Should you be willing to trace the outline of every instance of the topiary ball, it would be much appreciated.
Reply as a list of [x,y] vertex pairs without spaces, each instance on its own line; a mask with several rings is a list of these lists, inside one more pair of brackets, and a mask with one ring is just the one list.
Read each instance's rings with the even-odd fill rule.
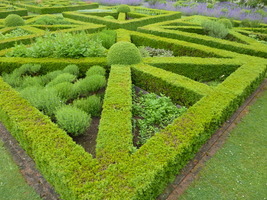
[[128,5],[122,4],[123,5],[119,5],[117,9],[117,12],[120,13],[121,12],[122,13],[126,13],[130,12],[130,7]]
[[5,18],[4,23],[5,27],[8,27],[21,26],[25,25],[25,23],[21,16],[15,14],[11,14],[9,15]]
[[129,42],[122,41],[117,43],[113,44],[109,50],[107,57],[108,64],[111,65],[117,65],[115,64],[122,65],[128,65],[140,63],[142,59],[139,49],[133,44]]

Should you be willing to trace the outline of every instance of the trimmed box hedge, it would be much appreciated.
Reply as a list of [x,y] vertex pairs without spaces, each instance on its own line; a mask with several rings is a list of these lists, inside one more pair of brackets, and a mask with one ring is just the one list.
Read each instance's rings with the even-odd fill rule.
[[[104,109],[101,117],[97,151],[97,158],[94,158],[72,140],[65,132],[60,129],[46,116],[34,108],[6,83],[0,78],[0,120],[34,160],[36,165],[43,175],[55,188],[63,200],[82,200],[121,199],[144,200],[155,199],[174,178],[179,172],[214,132],[217,128],[221,126],[257,87],[265,77],[267,66],[266,59],[209,47],[188,42],[120,29],[117,33],[117,41],[131,41],[137,45],[151,45],[152,47],[174,49],[178,52],[180,48],[187,50],[189,55],[194,56],[194,52],[201,57],[149,58],[144,58],[143,63],[129,66],[106,66],[106,58],[57,59],[47,58],[38,59],[30,58],[0,58],[0,73],[9,72],[26,63],[38,63],[42,65],[44,71],[51,71],[64,68],[67,64],[77,64],[83,74],[91,65],[101,65],[111,70],[109,77],[107,90],[104,99]],[[133,148],[131,137],[131,86],[132,82],[151,91],[164,92],[177,102],[191,107],[184,114],[154,136],[138,149]],[[225,80],[215,88],[199,83],[184,76],[197,79],[206,79],[210,76],[214,78],[223,74],[227,74]],[[213,70],[204,70],[211,67],[217,72],[213,74]],[[182,74],[182,67],[187,67],[186,71]],[[199,75],[193,73],[197,67]]]
[[0,11],[0,19],[5,18],[9,15],[12,14],[16,14],[22,16],[26,16],[28,15],[28,11],[26,9],[20,8],[16,8],[16,10],[12,10],[8,11],[9,10],[5,11]]
[[65,11],[73,11],[87,9],[94,9],[99,7],[98,3],[94,3],[88,4],[84,3],[83,5],[75,5],[69,6],[45,7],[40,7],[32,5],[25,3],[16,3],[15,5],[19,6],[20,7],[26,8],[29,12],[31,12],[39,14],[46,14],[61,13]]

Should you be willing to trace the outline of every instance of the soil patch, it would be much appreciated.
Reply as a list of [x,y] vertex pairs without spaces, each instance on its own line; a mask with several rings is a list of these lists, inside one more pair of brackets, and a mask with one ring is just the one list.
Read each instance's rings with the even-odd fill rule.
[[97,135],[98,131],[98,127],[100,122],[100,117],[93,117],[92,119],[91,126],[86,130],[85,134],[75,137],[73,137],[73,140],[78,144],[82,146],[85,150],[87,152],[91,154],[92,154],[93,157],[95,157],[95,151]]

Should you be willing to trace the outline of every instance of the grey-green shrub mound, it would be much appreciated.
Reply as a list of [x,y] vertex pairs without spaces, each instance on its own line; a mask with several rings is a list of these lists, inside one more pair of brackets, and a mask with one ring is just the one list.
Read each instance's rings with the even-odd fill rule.
[[66,101],[71,100],[77,98],[78,95],[73,88],[75,86],[72,83],[68,82],[64,82],[57,84],[51,87],[57,92],[57,93],[60,98],[65,102],[68,102]]
[[67,66],[63,69],[64,74],[65,73],[67,73],[72,74],[76,76],[80,75],[79,74],[79,67],[76,65],[72,64]]
[[73,82],[76,78],[76,76],[72,74],[67,73],[63,73],[57,76],[57,77],[47,84],[48,87],[51,86],[55,85],[59,83],[66,82]]
[[100,97],[96,96],[97,95],[92,95],[85,99],[78,99],[74,101],[73,102],[73,106],[74,106],[84,111],[92,116],[100,116],[101,112],[101,110],[102,106]]
[[89,115],[85,112],[76,107],[72,106],[63,106],[55,112],[55,114],[56,120],[58,125],[69,134],[73,136],[77,136],[83,134],[88,127],[90,126],[91,120],[91,116]]
[[25,25],[25,23],[22,17],[16,14],[11,14],[7,16],[4,20],[4,26],[6,27],[10,27],[21,26]]
[[129,6],[124,4],[120,5],[117,7],[117,12],[120,13],[120,12],[123,13],[127,13],[131,11]]
[[212,37],[219,38],[223,39],[224,38],[226,37],[229,31],[228,28],[225,27],[225,25],[216,21],[210,20],[206,20],[202,22],[201,26],[202,26],[204,31],[207,32],[208,35]]
[[87,76],[98,75],[96,74],[100,75],[105,76],[106,71],[105,68],[102,67],[98,65],[94,65],[96,66],[93,66],[87,70],[86,75]]
[[221,19],[219,19],[218,22],[224,25],[226,28],[231,29],[232,29],[233,25],[231,21],[229,19],[223,18]]
[[133,44],[129,42],[122,41],[115,44],[110,48],[107,56],[107,60],[109,65],[128,65],[140,63],[142,59],[139,49]]
[[95,75],[84,78],[78,81],[74,84],[74,88],[75,92],[76,92],[80,95],[87,95],[92,92],[95,92],[104,87],[105,87],[106,83],[106,78],[104,76],[100,75]]

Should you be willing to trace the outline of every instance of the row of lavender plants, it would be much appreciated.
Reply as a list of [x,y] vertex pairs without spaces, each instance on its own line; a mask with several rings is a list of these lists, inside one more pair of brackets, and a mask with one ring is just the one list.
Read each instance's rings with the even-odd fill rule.
[[158,9],[168,10],[175,11],[179,11],[183,13],[183,15],[200,15],[216,17],[223,17],[240,20],[247,20],[256,21],[264,23],[267,23],[267,8],[261,4],[261,8],[253,6],[249,6],[248,4],[240,4],[229,2],[219,2],[215,3],[199,2],[177,1],[167,0],[168,1],[160,0],[89,0],[92,1],[97,2],[103,5],[114,5],[125,4],[135,6],[141,5],[146,7]]

